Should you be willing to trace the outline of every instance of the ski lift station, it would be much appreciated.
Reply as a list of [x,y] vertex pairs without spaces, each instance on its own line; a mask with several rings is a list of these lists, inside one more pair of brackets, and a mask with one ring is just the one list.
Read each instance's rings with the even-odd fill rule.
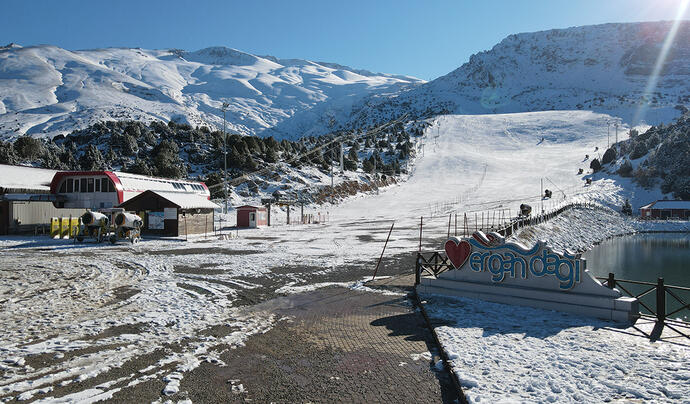
[[255,228],[259,226],[267,226],[267,211],[265,207],[257,207],[248,205],[244,205],[237,208],[237,227],[242,228]]
[[204,183],[191,181],[166,179],[112,171],[58,171],[19,166],[0,165],[0,234],[31,232],[48,225],[51,217],[80,217],[86,208],[94,211],[120,207],[138,214],[144,221],[141,233],[170,236],[205,233],[213,230],[213,220],[214,210],[217,206],[210,201],[210,192]]

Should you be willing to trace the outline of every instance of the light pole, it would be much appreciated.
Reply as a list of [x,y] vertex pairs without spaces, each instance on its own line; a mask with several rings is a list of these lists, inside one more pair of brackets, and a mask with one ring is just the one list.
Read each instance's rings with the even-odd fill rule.
[[615,128],[615,141],[617,145],[618,142],[618,129],[619,123],[617,122],[614,124]]
[[228,196],[227,189],[227,151],[226,132],[225,128],[226,122],[226,118],[225,114],[227,109],[230,105],[226,102],[223,102],[222,106],[223,116],[223,129],[224,151],[224,178],[223,182],[224,198],[224,208],[223,210],[226,215],[227,213]]
[[607,149],[609,148],[610,140],[610,121],[607,121]]

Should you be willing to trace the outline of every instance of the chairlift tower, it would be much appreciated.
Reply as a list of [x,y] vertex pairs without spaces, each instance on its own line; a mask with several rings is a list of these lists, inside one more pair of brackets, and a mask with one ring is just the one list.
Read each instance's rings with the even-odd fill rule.
[[340,169],[342,175],[344,172],[344,147],[342,141],[340,144]]
[[226,111],[229,106],[229,103],[223,101],[221,109],[223,113],[223,130],[224,152],[224,178],[223,182],[224,198],[224,206],[223,210],[224,214],[227,214],[228,197],[227,186],[227,153],[226,130]]
[[615,128],[615,142],[617,145],[618,141],[618,131],[619,123],[617,122],[614,124]]

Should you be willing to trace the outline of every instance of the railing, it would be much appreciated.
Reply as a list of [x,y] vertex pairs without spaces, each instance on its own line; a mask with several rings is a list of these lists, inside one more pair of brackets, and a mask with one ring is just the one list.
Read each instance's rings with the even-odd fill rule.
[[435,278],[441,273],[453,268],[453,267],[448,257],[444,254],[440,252],[435,251],[426,253],[431,255],[427,258],[424,252],[418,252],[416,261],[415,276],[415,286],[421,282],[421,278],[424,272],[427,273]]
[[[597,277],[606,286],[612,289],[616,288],[628,296],[637,299],[641,308],[641,316],[655,319],[656,325],[650,334],[644,333],[652,340],[658,340],[661,336],[664,326],[683,337],[690,338],[690,324],[685,320],[669,318],[680,313],[690,313],[690,304],[683,299],[682,294],[688,294],[686,299],[690,298],[690,288],[664,284],[664,278],[658,278],[656,283],[621,279],[616,279],[614,273],[609,273],[608,277]],[[668,299],[669,295],[673,299]],[[686,331],[681,331],[680,327]],[[653,295],[654,299],[650,299]]]
[[[635,328],[649,339],[655,341],[661,338],[664,327],[668,328],[682,337],[690,339],[690,322],[686,322],[688,317],[684,316],[685,320],[681,319],[674,319],[670,317],[684,312],[690,315],[690,305],[682,295],[687,294],[686,299],[690,300],[690,288],[665,284],[663,278],[658,278],[657,283],[620,279],[616,279],[614,273],[609,273],[608,277],[597,277],[603,285],[612,289],[617,288],[625,295],[637,299],[641,308],[640,312],[643,317],[654,320],[656,324],[650,334],[636,327]],[[420,284],[422,276],[426,274],[435,278],[440,274],[454,268],[448,257],[442,251],[419,251],[417,255],[415,267],[415,286]],[[667,299],[668,295],[672,299]]]

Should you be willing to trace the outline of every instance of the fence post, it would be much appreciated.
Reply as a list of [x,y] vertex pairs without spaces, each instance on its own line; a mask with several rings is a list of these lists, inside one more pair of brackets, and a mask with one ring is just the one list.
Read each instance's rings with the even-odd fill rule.
[[418,253],[417,255],[415,269],[415,286],[420,284],[421,273],[420,268],[420,257],[421,253]]
[[657,320],[662,323],[665,321],[666,313],[666,296],[664,283],[664,279],[661,277],[659,277],[657,282],[656,293],[656,298]]
[[615,286],[615,282],[614,273],[609,273],[608,275],[607,286],[609,289],[613,289]]
[[419,252],[421,252],[422,242],[422,236],[423,220],[423,216],[421,216],[420,219],[420,225],[419,242]]
[[448,227],[447,234],[447,238],[450,238],[450,232],[452,216],[452,213],[449,213]]

